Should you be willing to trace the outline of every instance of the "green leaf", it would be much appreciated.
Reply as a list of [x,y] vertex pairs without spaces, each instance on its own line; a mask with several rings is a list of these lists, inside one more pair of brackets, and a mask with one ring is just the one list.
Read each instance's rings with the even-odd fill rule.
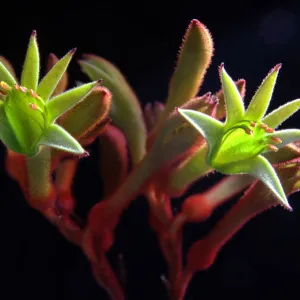
[[7,83],[8,85],[13,86],[16,82],[16,81],[13,76],[9,71],[3,64],[4,63],[0,62],[0,81],[3,81]]
[[207,28],[197,20],[192,20],[188,28],[182,43],[180,50],[176,69],[175,70],[170,82],[168,98],[166,104],[165,109],[161,117],[161,122],[177,107],[181,106],[189,100],[196,96],[203,81],[206,71],[210,64],[213,53],[213,42],[210,34]]
[[280,201],[281,205],[290,210],[292,209],[289,204],[283,189],[280,181],[274,169],[267,159],[260,155],[243,161],[241,161],[236,163],[232,163],[222,170],[223,173],[228,174],[249,174],[262,181],[265,185],[269,187],[269,188]]
[[33,31],[31,35],[26,55],[22,73],[21,76],[21,85],[29,89],[33,89],[36,92],[37,88],[39,77],[40,62],[39,53],[38,47],[36,39],[36,31]]
[[70,109],[79,102],[83,100],[91,91],[95,86],[99,85],[101,81],[95,81],[90,83],[82,85],[83,86],[76,87],[65,92],[64,93],[54,97],[49,101],[45,104],[48,109],[49,113],[49,123],[51,123],[68,110]]
[[238,89],[236,85],[229,75],[227,73],[224,68],[224,67],[223,63],[220,67],[220,72],[221,80],[225,98],[226,110],[226,114],[225,131],[229,128],[235,123],[241,120],[244,116],[244,107],[242,98]]
[[76,50],[76,48],[75,48],[70,51],[61,59],[60,59],[46,75],[42,80],[39,85],[37,89],[37,92],[40,97],[46,102],[47,102],[58,84],[66,70]]
[[277,127],[287,119],[298,110],[299,110],[300,106],[300,99],[295,99],[297,100],[291,101],[280,107],[275,110],[274,110],[265,117],[262,120],[263,123],[268,125],[270,127],[275,129]]
[[272,97],[273,91],[275,86],[278,73],[281,67],[281,64],[278,64],[271,70],[267,76],[263,81],[259,88],[253,97],[249,105],[245,114],[245,119],[253,121],[259,121],[264,116],[266,112]]
[[146,152],[146,128],[140,104],[135,94],[121,73],[114,65],[102,58],[94,55],[84,55],[85,59],[80,61],[79,63],[83,72],[89,76],[92,80],[103,79],[103,85],[109,89],[113,96],[110,114],[113,124],[123,131],[128,142],[128,145],[133,164],[136,165],[144,156]]
[[204,136],[207,141],[209,148],[208,158],[210,157],[211,153],[212,150],[216,148],[218,144],[223,133],[223,124],[217,120],[214,119],[208,115],[203,113],[191,110],[183,109],[178,109],[178,112],[196,129]]
[[86,152],[85,151],[81,146],[76,139],[75,139],[66,131],[63,128],[56,124],[53,124],[49,126],[49,127],[44,133],[40,141],[39,140],[39,145],[45,145],[51,147],[71,153],[76,154],[83,154]]
[[282,141],[282,143],[278,144],[276,144],[276,147],[280,148],[284,146],[297,140],[300,140],[300,130],[296,129],[285,129],[287,130],[282,130],[276,131],[268,136],[273,137],[280,138]]
[[84,100],[80,102],[71,109],[64,114],[58,122],[58,124],[68,131],[72,136],[78,139],[94,128],[98,124],[104,120],[107,116],[110,108],[111,102],[111,95],[109,91],[105,88],[101,87],[96,87]]

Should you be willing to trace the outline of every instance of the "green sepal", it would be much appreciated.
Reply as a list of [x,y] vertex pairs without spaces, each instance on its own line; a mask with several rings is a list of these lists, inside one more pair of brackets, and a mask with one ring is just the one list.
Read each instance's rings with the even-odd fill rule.
[[58,120],[58,124],[62,127],[78,140],[88,132],[89,132],[104,120],[108,115],[111,103],[111,95],[109,91],[105,88],[101,87],[97,87],[82,101],[81,101],[68,111]]
[[9,72],[11,76],[12,76],[15,82],[17,82],[17,77],[14,69],[10,61],[5,57],[0,55],[0,61],[5,67]]
[[67,53],[64,57],[57,62],[45,76],[41,81],[38,86],[37,91],[38,95],[46,102],[47,102],[58,84],[66,70],[74,54],[76,49],[73,49]]
[[36,37],[36,31],[33,31],[31,35],[26,55],[25,59],[21,76],[21,85],[29,89],[33,89],[35,92],[37,89],[39,77],[40,65],[40,60],[38,47]]
[[275,110],[274,110],[262,119],[262,122],[270,127],[275,129],[277,127],[297,111],[299,110],[300,106],[300,99],[295,99],[297,100],[291,101],[289,102],[282,106],[281,106]]
[[206,114],[199,112],[191,110],[183,109],[178,109],[178,112],[196,129],[203,135],[206,140],[208,144],[208,154],[207,158],[209,162],[213,153],[214,149],[216,149],[222,136],[223,132],[223,127],[224,127],[222,123]]
[[1,61],[0,64],[0,81],[4,81],[5,82],[9,85],[11,86],[15,84],[16,82],[15,78],[13,76],[9,71],[4,65]]
[[265,114],[267,110],[272,97],[273,91],[275,86],[278,73],[281,67],[281,64],[278,64],[272,69],[262,83],[253,97],[247,109],[244,117],[246,120],[257,121],[261,120]]
[[236,163],[232,162],[227,165],[223,165],[220,171],[225,174],[249,174],[262,181],[265,185],[269,187],[274,194],[280,201],[282,206],[283,206],[289,210],[292,210],[289,204],[283,189],[280,181],[274,169],[267,159],[260,155],[246,160],[236,162]]
[[56,124],[52,124],[47,128],[38,144],[39,145],[44,145],[75,154],[83,154],[86,152],[85,151],[75,138],[71,136],[68,132],[58,125]]
[[88,83],[78,87],[76,87],[50,99],[51,100],[46,103],[46,106],[48,110],[49,116],[48,121],[50,124],[53,122],[64,113],[70,109],[79,102],[83,100],[91,91],[94,87],[98,85],[101,81],[93,81],[95,82]]
[[223,63],[220,67],[220,74],[222,85],[222,86],[224,93],[226,109],[226,117],[225,128],[224,126],[225,131],[237,122],[239,122],[244,116],[244,110],[245,112],[243,101],[239,91],[236,85],[224,68],[224,67]]

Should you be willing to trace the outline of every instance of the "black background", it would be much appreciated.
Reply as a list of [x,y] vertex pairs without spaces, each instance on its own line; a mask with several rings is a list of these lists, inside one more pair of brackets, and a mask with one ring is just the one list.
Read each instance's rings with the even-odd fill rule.
[[[143,103],[165,100],[167,93],[168,81],[171,76],[182,37],[191,19],[196,18],[205,24],[211,32],[215,43],[215,54],[201,92],[214,91],[219,89],[217,66],[224,61],[227,70],[233,78],[245,78],[247,82],[246,103],[269,70],[280,61],[283,65],[270,109],[300,96],[300,6],[297,2],[207,1],[187,1],[177,2],[151,1],[123,2],[113,1],[87,1],[1,3],[1,26],[0,53],[12,61],[19,75],[30,34],[33,29],[37,31],[42,60],[46,61],[47,53],[54,52],[60,57],[74,47],[78,47],[75,59],[70,67],[71,81],[87,79],[80,71],[76,61],[84,53],[94,53],[102,56],[113,62],[121,69]],[[104,291],[96,285],[90,271],[89,264],[81,251],[67,241],[41,216],[26,204],[17,185],[8,178],[3,167],[4,150],[1,146],[1,182],[0,221],[1,228],[0,283],[1,299],[18,299],[22,298],[41,299],[108,299]],[[231,297],[265,299],[276,298],[283,293],[285,299],[290,299],[292,294],[299,295],[300,269],[300,210],[299,197],[296,193],[289,200],[295,212],[290,213],[280,208],[273,209],[260,215],[246,225],[223,249],[211,269],[196,275],[190,285],[186,299],[216,299],[220,297]],[[147,206],[143,198],[134,202],[125,213],[117,231],[117,240],[110,254],[111,261],[116,265],[118,253],[124,255],[127,272],[127,299],[166,299],[166,293],[159,277],[166,272],[166,266],[159,250],[155,237],[147,225]],[[101,199],[101,182],[97,174],[97,147],[92,147],[92,157],[82,160],[74,185],[78,203],[77,210],[84,218],[92,205]],[[184,242],[186,247],[206,233],[229,205],[214,213],[211,221],[204,224],[186,226]],[[192,189],[199,192],[220,176],[216,175],[201,183],[195,184]],[[283,127],[298,127],[299,113],[287,121]],[[174,208],[178,207],[180,201],[174,201]]]

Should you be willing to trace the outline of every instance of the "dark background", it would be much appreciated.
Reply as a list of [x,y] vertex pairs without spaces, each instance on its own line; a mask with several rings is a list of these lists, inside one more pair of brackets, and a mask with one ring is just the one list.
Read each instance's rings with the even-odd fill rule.
[[[82,53],[93,53],[103,56],[117,65],[125,75],[143,103],[166,99],[168,84],[182,37],[191,19],[196,18],[205,24],[211,32],[215,43],[215,55],[202,89],[203,92],[219,90],[217,67],[221,62],[225,62],[227,70],[233,78],[245,78],[247,82],[247,102],[264,77],[275,64],[282,62],[283,66],[271,105],[271,110],[286,101],[293,100],[300,96],[300,3],[285,1],[260,2],[244,1],[184,1],[180,2],[148,1],[126,2],[128,1],[80,1],[1,3],[1,26],[0,53],[13,62],[17,72],[20,73],[29,37],[32,30],[36,28],[43,62],[50,51],[61,56],[74,47],[78,47],[76,58],[70,67],[71,81],[88,79],[81,73],[76,61]],[[97,286],[91,274],[88,262],[80,250],[68,242],[41,216],[26,204],[17,185],[6,176],[3,164],[4,150],[1,146],[1,191],[0,210],[1,240],[0,249],[1,299],[89,299],[108,299],[102,289]],[[280,208],[273,209],[260,215],[246,225],[223,249],[211,269],[196,275],[190,285],[186,299],[215,299],[222,297],[268,299],[284,295],[284,299],[299,297],[300,265],[300,205],[297,193],[289,199],[295,212],[289,213]],[[155,238],[147,224],[147,206],[143,198],[133,203],[123,217],[117,232],[117,241],[110,254],[111,261],[116,265],[118,254],[123,253],[127,272],[127,299],[166,299],[166,293],[159,277],[167,272]],[[101,183],[97,175],[97,152],[95,147],[91,158],[82,160],[74,185],[78,201],[77,211],[84,218],[91,206],[101,198]],[[186,226],[184,239],[185,247],[203,235],[224,212],[226,207],[217,211],[210,221],[204,224]],[[192,190],[200,192],[217,177],[195,184]],[[286,121],[284,127],[298,126],[299,114]]]

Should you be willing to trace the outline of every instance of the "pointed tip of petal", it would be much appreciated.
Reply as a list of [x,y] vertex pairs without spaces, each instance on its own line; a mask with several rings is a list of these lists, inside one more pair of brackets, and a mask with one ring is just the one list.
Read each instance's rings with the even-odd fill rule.
[[31,34],[32,39],[33,38],[36,38],[36,33],[37,35],[36,30],[33,30]]
[[74,48],[69,51],[70,56],[71,55],[74,55],[77,49],[77,47]]
[[224,62],[223,62],[219,65],[218,69],[219,73],[220,78],[224,69]]
[[84,154],[83,152],[82,157],[89,157],[90,155],[88,151],[84,151]]
[[280,70],[281,66],[282,68],[282,63],[280,63],[276,65],[275,66],[271,71],[272,73],[272,71],[276,71]]
[[270,74],[275,72],[279,72],[280,68],[281,70],[282,64],[280,63],[276,65],[271,69],[266,77],[267,78]]
[[103,79],[100,79],[96,81],[96,85],[100,85],[103,81]]
[[286,206],[283,207],[289,211],[289,212],[293,212],[293,209],[289,204]]
[[290,205],[287,199],[285,198],[286,199],[281,199],[281,202],[280,200],[279,205],[289,212],[293,212],[293,209]]

